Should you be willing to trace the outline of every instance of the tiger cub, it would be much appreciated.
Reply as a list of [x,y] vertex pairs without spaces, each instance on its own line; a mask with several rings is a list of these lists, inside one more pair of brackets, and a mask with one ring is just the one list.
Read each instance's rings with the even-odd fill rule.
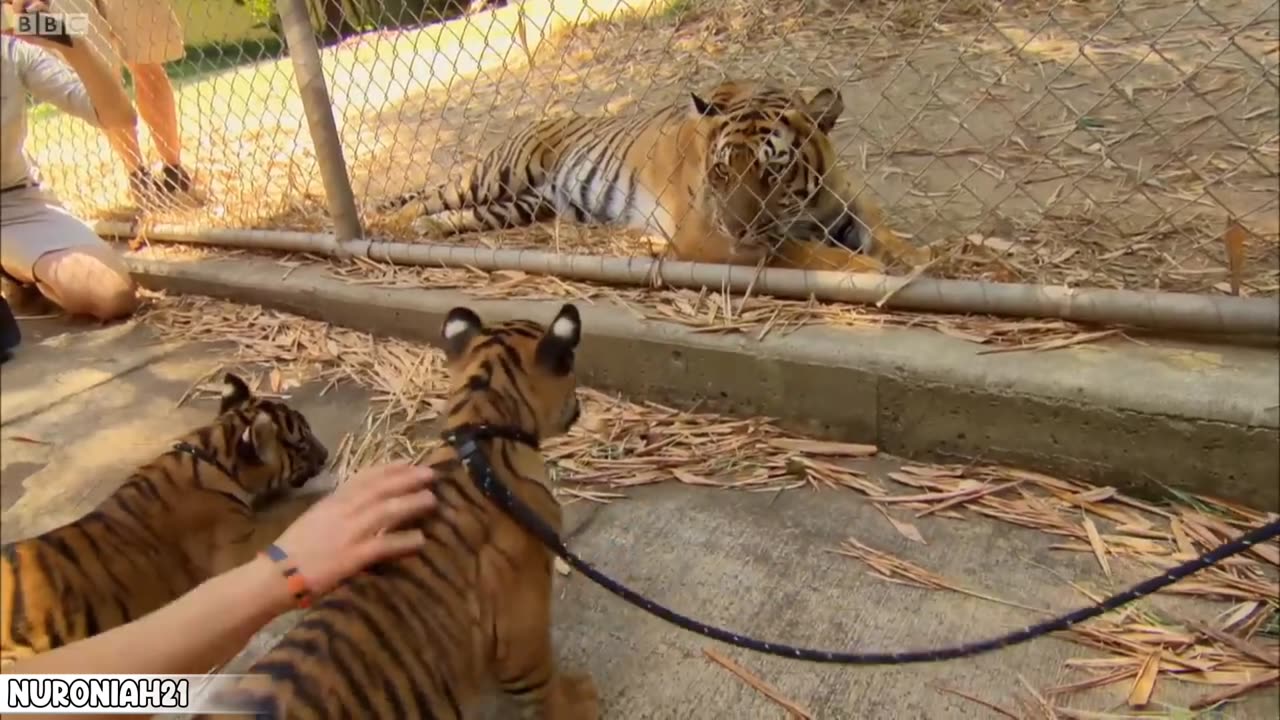
[[0,666],[82,639],[132,621],[170,602],[207,579],[253,557],[256,504],[303,484],[322,470],[329,456],[302,414],[282,403],[255,397],[242,379],[229,373],[215,421],[180,437],[171,448],[135,471],[124,484],[88,514],[64,526],[0,547]]
[[[247,717],[388,719],[468,717],[484,692],[495,685],[520,704],[525,718],[592,720],[599,715],[597,690],[590,675],[562,672],[551,649],[552,554],[481,493],[449,444],[431,451],[426,461],[435,471],[439,511],[417,522],[429,540],[423,551],[372,566],[319,599],[279,643],[216,695],[220,701],[251,712]],[[576,307],[565,304],[549,327],[523,319],[486,326],[472,310],[458,306],[447,315],[440,334],[451,377],[444,432],[478,424],[517,429],[540,441],[566,433],[580,415],[573,364],[582,326]],[[478,444],[503,483],[558,532],[561,526],[561,508],[551,492],[542,454],[532,444],[497,437]]]

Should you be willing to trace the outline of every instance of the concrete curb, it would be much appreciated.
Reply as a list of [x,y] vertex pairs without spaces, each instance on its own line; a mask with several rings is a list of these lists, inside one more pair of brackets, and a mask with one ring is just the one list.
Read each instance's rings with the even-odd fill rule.
[[[623,307],[580,302],[586,336],[580,362],[581,381],[594,387],[673,405],[776,418],[785,426],[819,436],[874,443],[887,452],[918,459],[968,459],[1016,464],[1119,487],[1143,496],[1161,495],[1160,484],[1235,500],[1266,510],[1280,510],[1280,359],[1274,350],[1179,343],[1141,346],[1124,340],[1042,353],[978,354],[983,347],[927,330],[802,328],[783,337],[752,338],[695,332],[678,325],[640,319]],[[445,313],[456,305],[468,305],[488,320],[525,316],[551,318],[562,301],[480,300],[457,291],[373,288],[345,283],[311,267],[284,274],[276,263],[236,258],[180,263],[129,258],[130,267],[143,287],[254,303],[369,332],[434,342]]]

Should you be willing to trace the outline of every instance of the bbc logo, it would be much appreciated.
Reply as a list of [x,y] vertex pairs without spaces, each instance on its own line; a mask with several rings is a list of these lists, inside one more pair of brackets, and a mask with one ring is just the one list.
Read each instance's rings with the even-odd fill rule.
[[88,15],[83,13],[29,13],[16,16],[15,35],[30,35],[50,37],[83,37],[88,35],[90,23]]

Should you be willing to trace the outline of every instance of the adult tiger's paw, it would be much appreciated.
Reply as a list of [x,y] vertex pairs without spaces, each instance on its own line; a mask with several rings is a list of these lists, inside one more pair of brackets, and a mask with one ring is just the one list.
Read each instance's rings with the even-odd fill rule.
[[448,224],[429,216],[424,215],[416,218],[412,221],[411,228],[417,233],[419,237],[438,238],[442,238],[452,233]]

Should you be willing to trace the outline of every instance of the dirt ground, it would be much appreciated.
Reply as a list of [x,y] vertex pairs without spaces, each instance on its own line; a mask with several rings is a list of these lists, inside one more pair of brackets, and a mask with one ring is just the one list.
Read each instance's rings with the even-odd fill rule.
[[[1278,55],[1277,4],[1264,0],[1207,4],[1150,2],[1006,3],[992,14],[989,3],[691,0],[650,19],[600,22],[561,33],[540,45],[531,63],[515,48],[498,67],[463,77],[414,77],[448,63],[411,64],[435,52],[424,46],[405,58],[396,33],[375,33],[325,51],[341,134],[357,198],[365,209],[390,195],[441,179],[514,130],[552,111],[624,113],[649,110],[728,77],[840,88],[848,111],[833,135],[843,159],[865,177],[864,192],[887,208],[891,227],[914,242],[934,245],[941,257],[928,274],[996,280],[1225,293],[1231,288],[1223,234],[1230,214],[1246,229],[1239,266],[1243,295],[1280,292]],[[264,62],[255,72],[273,79],[214,78],[184,110],[198,173],[205,173],[210,202],[200,210],[156,216],[218,225],[284,228],[324,227],[323,190],[292,83],[279,65]],[[645,252],[633,236],[561,226],[458,241],[610,254]],[[43,160],[70,194],[82,193],[69,176],[84,171],[49,153]],[[370,227],[394,238],[405,234],[371,216]]]
[[[689,89],[708,87],[725,78],[765,79],[808,87],[836,85],[844,96],[848,112],[832,136],[844,159],[868,180],[867,192],[886,209],[898,233],[957,252],[936,273],[994,279],[1203,290],[1226,280],[1221,238],[1227,210],[1254,231],[1249,250],[1258,292],[1276,290],[1277,243],[1275,3],[1241,2],[1214,8],[1212,16],[1169,3],[1124,3],[1122,12],[1071,4],[1048,17],[1032,5],[1000,12],[991,24],[964,14],[945,15],[931,29],[898,11],[884,23],[887,4],[785,3],[702,3],[674,18],[581,28],[538,52],[534,67],[508,68],[460,85],[446,96],[425,96],[363,121],[379,128],[376,145],[353,153],[354,184],[360,195],[375,199],[443,177],[447,171],[547,112],[627,113],[685,100]],[[989,239],[982,247],[963,238],[974,233]],[[530,245],[547,245],[545,232],[529,238]],[[348,147],[362,148],[362,138],[348,135]]]

